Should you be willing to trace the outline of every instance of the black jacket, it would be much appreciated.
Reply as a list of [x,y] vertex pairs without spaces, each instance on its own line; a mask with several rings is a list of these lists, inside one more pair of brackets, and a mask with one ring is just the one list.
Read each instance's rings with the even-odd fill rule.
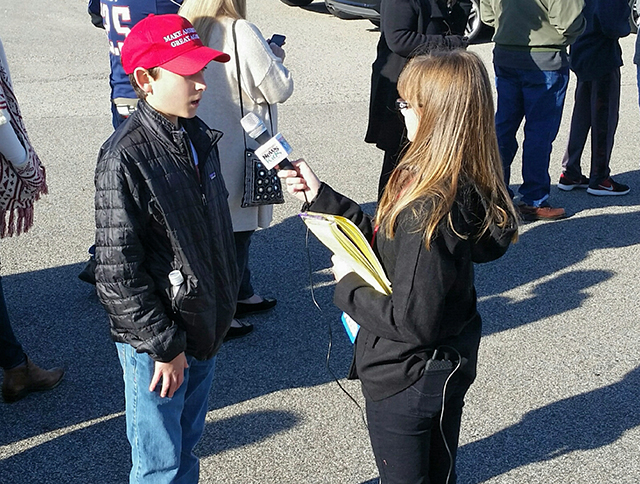
[[[158,361],[168,362],[184,351],[199,359],[209,359],[218,350],[231,323],[236,305],[238,278],[232,227],[227,202],[227,193],[222,179],[216,144],[222,133],[211,130],[199,119],[180,119],[181,130],[144,102],[139,102],[139,108],[105,143],[100,151],[95,178],[97,289],[98,295],[110,318],[112,338],[116,341],[127,343]],[[168,275],[174,268],[181,271],[185,281],[173,303]],[[193,143],[199,160],[197,172],[188,140]]]
[[381,34],[377,48],[377,56],[372,66],[371,91],[368,128],[365,138],[366,142],[376,144],[378,148],[387,151],[397,151],[400,145],[404,129],[404,123],[400,114],[395,110],[395,102],[398,97],[397,80],[408,58],[417,53],[424,53],[437,48],[453,48],[466,46],[462,36],[468,13],[462,5],[466,2],[457,3],[451,11],[446,8],[446,0],[381,0]]
[[[386,296],[376,291],[354,272],[346,276],[336,285],[334,303],[361,325],[355,344],[354,366],[349,376],[360,378],[366,396],[375,401],[394,395],[413,384],[421,377],[428,352],[443,344],[456,348],[465,361],[460,373],[461,383],[469,386],[475,377],[477,354],[481,333],[481,318],[477,311],[473,263],[495,260],[505,253],[517,226],[515,220],[506,231],[493,227],[478,240],[479,226],[484,214],[483,202],[475,189],[468,185],[461,188],[451,212],[457,235],[443,221],[428,251],[410,208],[399,216],[395,237],[390,239],[380,232],[376,235],[373,247],[392,285],[392,295]],[[373,235],[372,221],[356,203],[323,185],[318,195],[308,208],[314,211],[345,216],[354,222],[370,241]]]

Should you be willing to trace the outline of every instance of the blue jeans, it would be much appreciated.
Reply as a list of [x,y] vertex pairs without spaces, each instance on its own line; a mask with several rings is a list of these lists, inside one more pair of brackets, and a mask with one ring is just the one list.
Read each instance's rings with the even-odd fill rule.
[[26,362],[26,357],[20,344],[14,334],[11,326],[3,291],[1,277],[0,280],[0,366],[5,370],[10,370]]
[[569,77],[568,67],[555,71],[527,70],[495,66],[498,105],[496,115],[496,129],[500,153],[502,159],[505,181],[508,187],[510,180],[511,166],[518,148],[516,134],[524,117],[525,118],[522,163],[522,173],[523,183],[519,189],[521,201],[528,205],[538,206],[548,199],[550,191],[550,179],[548,171],[552,146],[559,129]]
[[214,374],[215,358],[205,361],[199,361],[187,354],[187,360],[189,367],[185,370],[184,381],[172,398],[160,398],[159,393],[161,382],[153,393],[148,388],[152,379],[155,363],[147,353],[137,353],[133,347],[127,344],[116,343],[118,354],[123,370],[125,389],[127,435],[132,451],[132,466],[129,483],[134,484],[197,484],[199,477],[199,461],[192,451],[203,433],[208,403],[208,398]]
[[120,124],[122,124],[126,119],[124,116],[120,115],[115,104],[111,101],[112,125],[114,129],[114,130],[118,128]]

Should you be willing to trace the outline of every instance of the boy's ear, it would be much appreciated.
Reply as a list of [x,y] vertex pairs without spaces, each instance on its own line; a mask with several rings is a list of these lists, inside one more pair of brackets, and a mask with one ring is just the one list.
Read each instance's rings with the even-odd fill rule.
[[153,79],[149,73],[148,70],[141,67],[139,67],[134,70],[134,77],[138,85],[142,91],[150,95],[153,91],[151,82]]

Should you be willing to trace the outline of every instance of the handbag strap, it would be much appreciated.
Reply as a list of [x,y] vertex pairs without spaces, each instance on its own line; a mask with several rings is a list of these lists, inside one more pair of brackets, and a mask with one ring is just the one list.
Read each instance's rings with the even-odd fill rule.
[[[234,20],[232,27],[232,36],[234,45],[234,49],[236,68],[238,87],[239,101],[241,113],[241,117],[244,117],[243,99],[243,95],[241,85],[241,80],[240,65],[239,60],[237,39],[236,32],[235,28],[237,20]],[[271,128],[271,135],[276,135],[273,131],[273,119],[271,114],[270,105],[271,104],[267,103]],[[243,138],[245,149],[247,149],[246,136],[244,129],[243,130]]]

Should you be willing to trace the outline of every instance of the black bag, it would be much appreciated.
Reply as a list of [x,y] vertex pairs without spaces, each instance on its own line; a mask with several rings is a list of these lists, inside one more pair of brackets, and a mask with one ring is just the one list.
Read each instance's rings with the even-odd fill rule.
[[[244,192],[241,204],[242,208],[264,205],[279,204],[284,203],[284,196],[282,192],[281,182],[275,169],[268,170],[253,150],[248,148],[246,142],[246,134],[243,129],[243,135],[245,148],[244,155],[244,165],[245,169],[244,184]],[[239,100],[241,112],[241,116],[244,117],[240,71],[235,29],[235,20],[232,27],[238,84]],[[271,121],[270,105],[267,105],[269,110],[269,116]]]
[[262,162],[252,149],[245,149],[245,176],[244,193],[241,205],[242,208],[264,205],[285,203],[284,197],[282,191],[280,180],[275,169],[267,170]]

